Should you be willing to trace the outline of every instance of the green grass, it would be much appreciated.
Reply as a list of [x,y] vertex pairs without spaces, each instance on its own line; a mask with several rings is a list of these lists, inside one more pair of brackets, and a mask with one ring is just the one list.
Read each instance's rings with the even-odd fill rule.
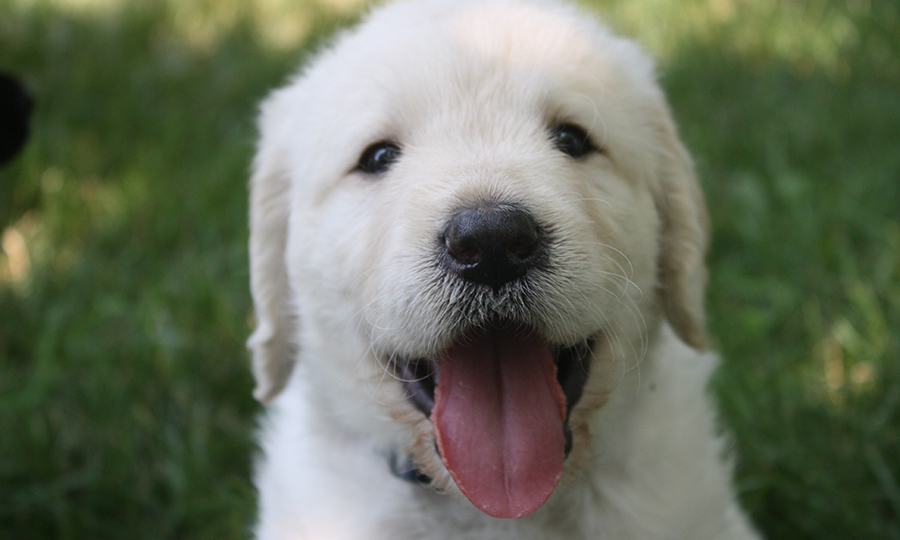
[[[0,0],[0,68],[24,75],[38,100],[31,144],[20,158],[0,171],[0,231],[5,231],[0,273],[0,538],[87,538],[220,539],[246,537],[255,495],[249,481],[255,413],[244,345],[251,318],[247,277],[246,180],[254,139],[253,119],[258,101],[296,66],[306,49],[352,17],[312,2],[213,0]],[[734,428],[741,498],[762,530],[772,539],[900,539],[900,7],[892,0],[855,0],[850,2],[751,0],[609,0],[596,7],[618,30],[641,40],[660,61],[663,82],[706,187],[714,225],[709,302],[711,327],[725,360],[715,382],[725,421]],[[28,261],[16,254],[15,239],[25,240]]]

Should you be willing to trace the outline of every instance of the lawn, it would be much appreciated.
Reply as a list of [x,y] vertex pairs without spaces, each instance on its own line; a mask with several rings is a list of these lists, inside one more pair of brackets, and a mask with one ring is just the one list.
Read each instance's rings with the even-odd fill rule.
[[[357,16],[352,0],[0,0],[0,68],[25,78],[37,99],[32,138],[24,153],[0,173],[0,539],[246,539],[256,500],[249,478],[254,448],[251,435],[260,408],[253,400],[244,342],[252,324],[247,272],[246,181],[255,136],[254,117],[258,101],[289,74],[316,43]],[[724,361],[712,387],[733,430],[741,500],[768,539],[900,539],[900,7],[895,0],[603,0],[591,5],[620,32],[640,40],[659,60],[661,77],[706,189],[714,226],[708,303],[711,329]]]

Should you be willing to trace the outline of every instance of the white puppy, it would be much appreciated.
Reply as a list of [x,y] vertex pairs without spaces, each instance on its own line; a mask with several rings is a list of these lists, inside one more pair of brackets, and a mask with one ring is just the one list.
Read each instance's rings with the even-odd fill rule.
[[256,469],[261,508],[256,533],[258,539],[755,539],[734,498],[725,449],[705,388],[717,358],[706,351],[704,311],[706,216],[701,193],[648,58],[632,43],[616,37],[574,7],[536,0],[410,0],[380,8],[315,58],[295,80],[265,101],[251,191],[251,276],[258,326],[250,340],[258,398],[269,405],[261,436],[263,455]]

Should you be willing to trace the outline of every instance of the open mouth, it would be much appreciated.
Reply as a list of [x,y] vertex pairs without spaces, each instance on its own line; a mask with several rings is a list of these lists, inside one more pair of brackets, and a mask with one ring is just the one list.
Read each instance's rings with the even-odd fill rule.
[[512,324],[494,324],[467,333],[436,358],[393,361],[394,368],[406,388],[410,401],[431,420],[442,461],[462,493],[482,511],[495,517],[515,518],[531,514],[544,503],[560,479],[565,459],[572,445],[572,435],[568,425],[569,414],[580,399],[588,376],[589,358],[594,341],[590,339],[571,347],[553,346],[532,329]]

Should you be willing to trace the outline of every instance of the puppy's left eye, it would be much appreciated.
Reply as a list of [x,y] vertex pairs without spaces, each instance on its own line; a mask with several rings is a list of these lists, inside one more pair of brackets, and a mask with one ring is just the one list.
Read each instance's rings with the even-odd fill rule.
[[597,149],[592,143],[587,133],[581,128],[573,124],[561,124],[552,129],[550,136],[551,141],[556,147],[560,151],[574,158],[580,158]]
[[396,144],[391,142],[383,141],[371,145],[363,152],[358,161],[357,169],[370,174],[378,174],[386,172],[399,158],[401,153],[401,148]]

